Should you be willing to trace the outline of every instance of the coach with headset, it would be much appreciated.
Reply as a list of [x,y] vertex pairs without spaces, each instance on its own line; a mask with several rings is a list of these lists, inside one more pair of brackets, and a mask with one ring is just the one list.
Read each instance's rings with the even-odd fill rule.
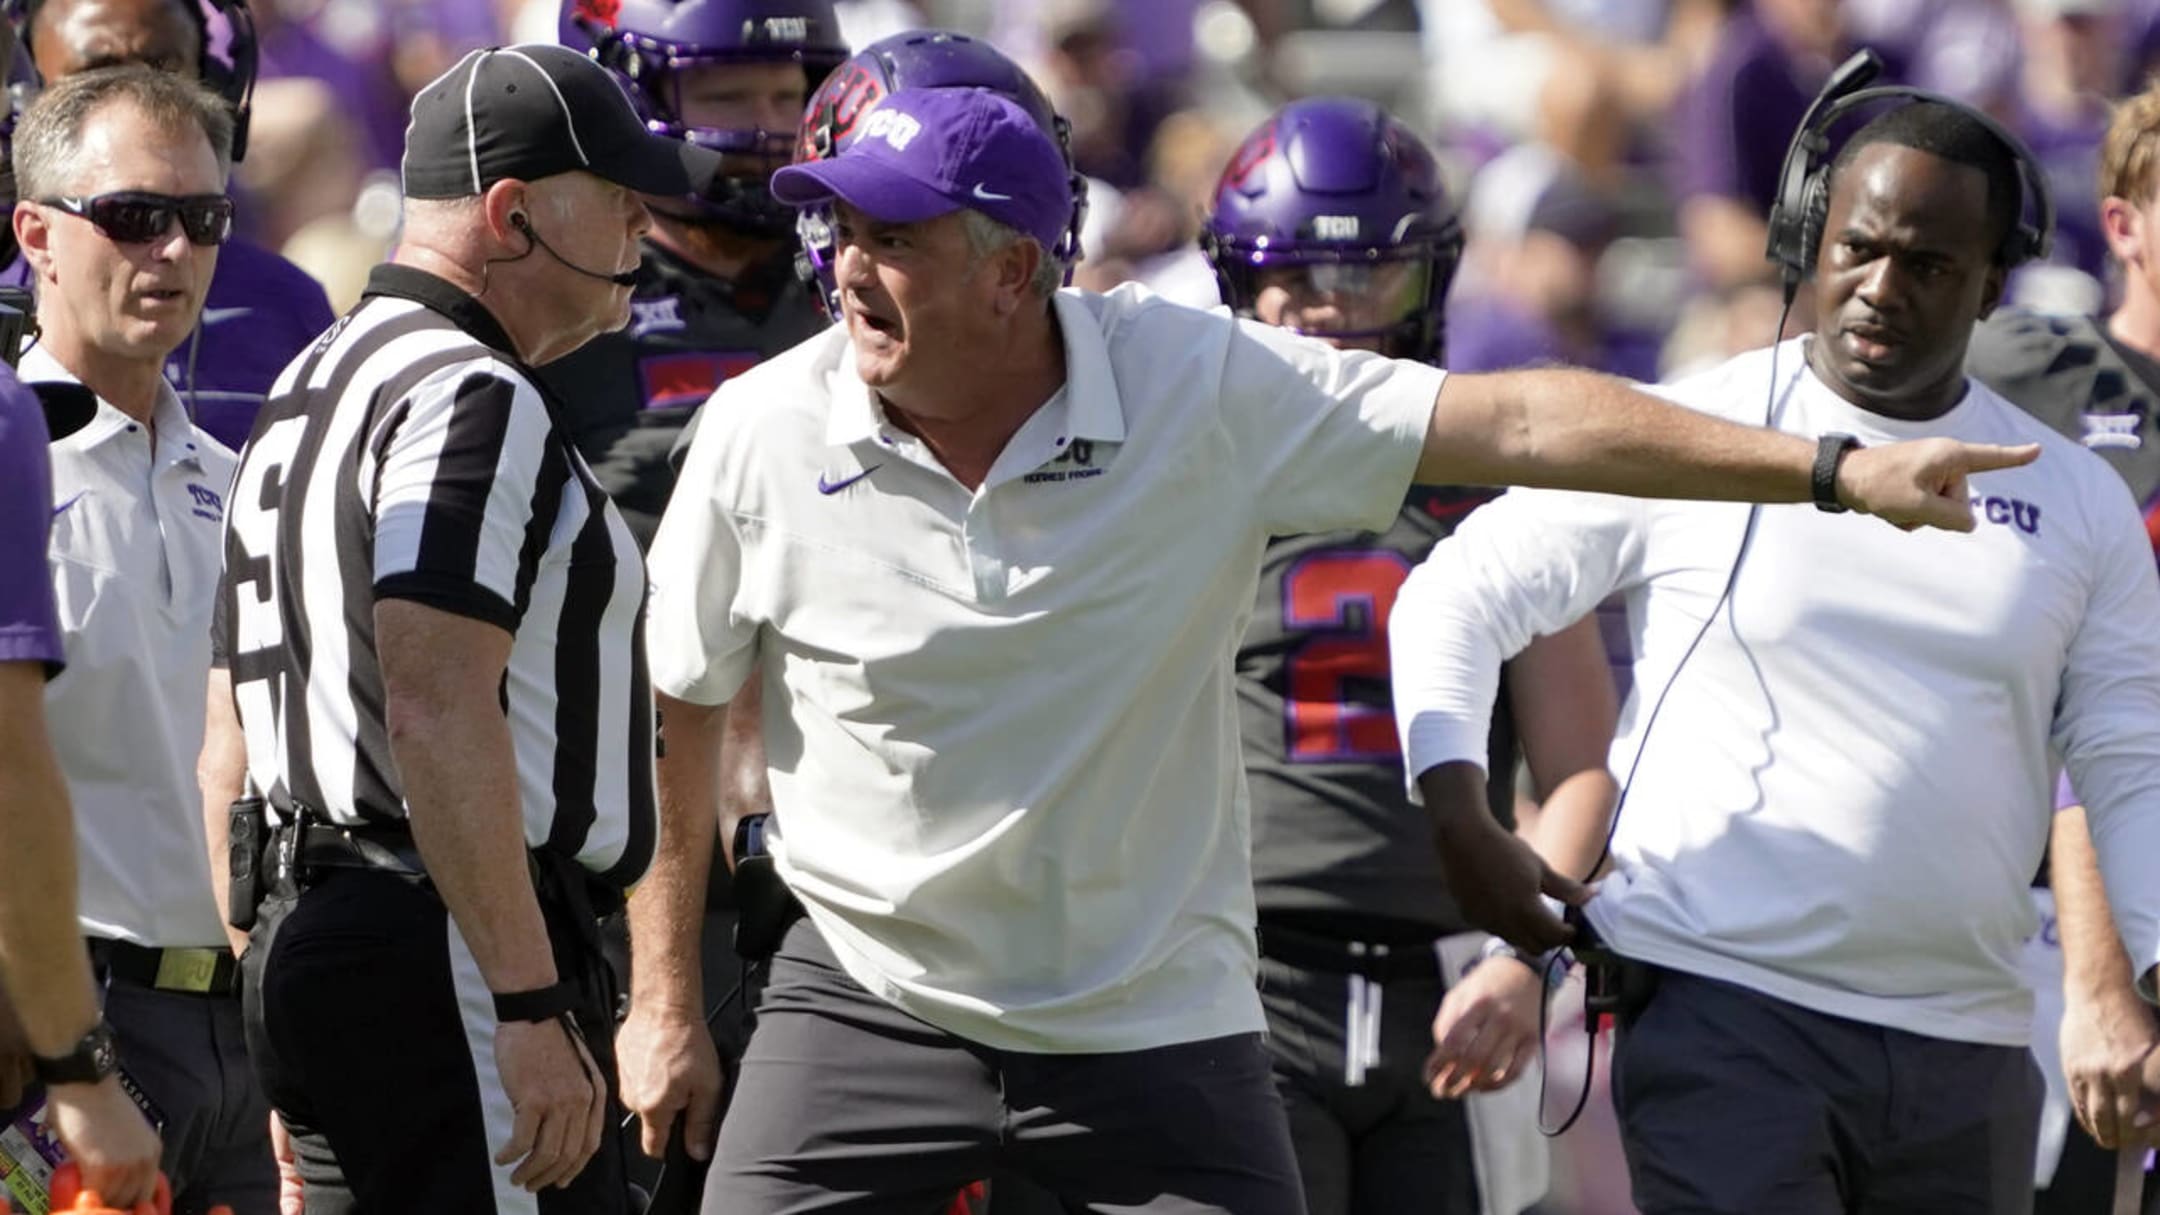
[[[1457,895],[1524,944],[1551,945],[1566,934],[1522,883],[1482,867],[1499,833],[1482,806],[1485,733],[1499,661],[1621,591],[1635,636],[1637,691],[1611,755],[1625,786],[1608,875],[1583,910],[1620,999],[1613,1088],[1637,1202],[1642,1211],[1774,1215],[1852,1211],[2029,1212],[2041,1083],[2027,1049],[2033,1009],[2017,965],[2034,918],[2026,891],[2046,843],[2057,754],[2086,798],[2117,920],[2149,1000],[2160,947],[2160,733],[2160,638],[2149,626],[2160,606],[2145,529],[2117,477],[2097,459],[1963,374],[1971,326],[1995,306],[2011,266],[2044,253],[2052,212],[2030,155],[1994,123],[1954,102],[1905,90],[1852,91],[1871,73],[1860,58],[1835,77],[1794,141],[1770,232],[1791,292],[1811,277],[1817,329],[1670,387],[1668,396],[1705,410],[1821,437],[1820,476],[1855,447],[1926,436],[2044,447],[2034,464],[1974,475],[1969,487],[1980,525],[1972,534],[1897,533],[1824,507],[1654,503],[1545,491],[1515,492],[1475,515],[1409,579],[1392,621],[1396,686],[1410,769],[1446,824],[1442,846]],[[1825,130],[1860,105],[1904,101],[1872,118],[1824,168]],[[2160,1056],[2142,1071],[2147,1113],[2160,1093]]]

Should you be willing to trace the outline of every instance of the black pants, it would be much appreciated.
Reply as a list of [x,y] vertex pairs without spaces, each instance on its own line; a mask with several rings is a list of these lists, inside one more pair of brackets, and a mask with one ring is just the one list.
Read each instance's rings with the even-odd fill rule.
[[201,995],[160,991],[116,978],[107,978],[103,1011],[117,1038],[124,1067],[164,1116],[162,1167],[173,1184],[175,1215],[201,1215],[215,1205],[228,1205],[239,1215],[275,1215],[277,1183],[268,1130],[269,1110],[247,1058],[239,1000],[232,995]]
[[245,1015],[249,1049],[264,1090],[293,1133],[310,1215],[469,1215],[491,1212],[579,1215],[627,1212],[612,1045],[612,983],[591,931],[581,931],[561,901],[542,898],[560,975],[582,987],[577,1017],[609,1089],[608,1124],[598,1155],[569,1186],[532,1195],[508,1182],[513,1168],[492,1164],[511,1127],[511,1112],[493,1062],[493,1005],[478,969],[432,888],[396,874],[367,870],[329,870],[301,894],[279,890],[263,903],[243,964]]
[[[730,905],[708,901],[704,914],[700,960],[708,1026],[723,1073],[720,1113],[724,1117],[735,1089],[731,1081],[737,1070],[751,1032],[751,1010],[761,985],[733,948],[733,935],[738,913]],[[682,1142],[683,1122],[679,1117],[664,1162],[643,1155],[641,1122],[633,1120],[623,1134],[625,1167],[631,1183],[648,1195],[647,1215],[694,1215],[701,1203],[708,1163],[691,1158]],[[626,916],[612,916],[604,926],[605,950],[619,990],[627,991],[632,971]]]
[[[1374,984],[1347,974],[1295,966],[1263,957],[1261,990],[1269,1024],[1268,1043],[1277,1087],[1286,1108],[1310,1215],[1475,1215],[1481,1209],[1464,1103],[1433,1099],[1422,1075],[1432,1044],[1431,1025],[1445,989],[1438,974]],[[1363,984],[1359,1003],[1379,1002],[1378,1057],[1360,1065],[1364,1053],[1350,1035],[1353,981]]]
[[1739,986],[1670,970],[1661,972],[1648,1002],[1623,1017],[1613,1060],[1613,1092],[1637,1207],[1646,1215],[2023,1215],[2029,1211],[2043,1083],[2028,1050],[1927,1037],[1814,1012]]
[[1258,1034],[1245,1034],[1126,1053],[1049,1055],[987,1049],[928,1025],[870,994],[841,971],[812,922],[797,921],[775,959],[706,1190],[706,1215],[887,1215],[938,1215],[966,1185],[1006,1168],[1024,1174],[1071,1210],[1153,1215],[1302,1215],[1303,1207],[1286,1127]]

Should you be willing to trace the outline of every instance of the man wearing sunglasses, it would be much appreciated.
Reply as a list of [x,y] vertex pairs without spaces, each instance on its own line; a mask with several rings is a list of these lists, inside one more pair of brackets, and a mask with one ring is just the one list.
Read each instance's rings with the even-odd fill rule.
[[[335,319],[322,286],[292,262],[245,239],[227,243],[196,326],[167,358],[166,377],[177,386],[190,416],[221,442],[237,450],[246,441],[255,416],[280,370]],[[42,79],[53,82],[95,67],[134,62],[169,71],[233,95],[245,91],[245,81],[234,82],[234,72],[252,72],[252,57],[227,49],[232,66],[210,53],[204,10],[211,0],[13,0],[21,39]],[[237,164],[245,151],[245,137],[236,137],[232,159]],[[253,35],[235,30],[234,39]]]
[[224,1203],[242,1215],[274,1212],[276,1192],[267,1103],[253,1079],[245,1051],[235,958],[213,895],[195,766],[203,741],[211,614],[221,565],[223,516],[236,458],[191,419],[163,373],[166,357],[193,333],[233,219],[227,185],[232,116],[216,95],[177,75],[134,64],[73,75],[47,89],[22,118],[13,148],[21,195],[11,223],[34,281],[41,337],[20,364],[24,381],[73,385],[87,419],[70,431],[54,427],[52,573],[70,663],[47,692],[53,739],[76,811],[81,931],[89,939],[121,1065],[145,1093],[162,1128],[176,1211],[193,1214]]

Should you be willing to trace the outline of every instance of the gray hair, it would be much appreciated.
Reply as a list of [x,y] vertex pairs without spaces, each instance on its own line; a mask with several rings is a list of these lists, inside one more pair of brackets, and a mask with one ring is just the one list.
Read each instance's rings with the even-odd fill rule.
[[961,212],[963,227],[970,250],[970,265],[978,265],[986,258],[1020,241],[1027,241],[1036,245],[1042,256],[1030,284],[1031,291],[1038,297],[1047,300],[1063,285],[1064,265],[1035,239],[972,208],[964,208]]
[[18,182],[18,196],[31,201],[63,195],[79,188],[76,180],[83,170],[81,153],[83,127],[91,115],[110,103],[127,100],[164,132],[177,133],[191,126],[207,137],[218,163],[221,181],[229,176],[234,119],[226,102],[194,80],[137,63],[75,73],[47,86],[23,114],[13,136],[13,163]]
[[[426,234],[437,239],[455,239],[472,235],[485,223],[486,194],[474,194],[450,198],[403,198],[402,203],[402,223],[406,231]],[[552,177],[526,182],[528,209],[544,208],[552,223],[575,223],[579,218],[574,198],[558,189],[549,188]]]

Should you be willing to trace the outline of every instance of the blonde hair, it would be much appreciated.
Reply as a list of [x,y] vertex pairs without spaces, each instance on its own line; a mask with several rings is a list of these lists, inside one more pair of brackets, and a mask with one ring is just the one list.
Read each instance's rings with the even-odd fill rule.
[[2140,93],[2122,100],[2114,108],[2101,150],[2099,185],[2101,198],[2116,197],[2143,206],[2160,187],[2160,76],[2155,76]]
[[20,197],[31,201],[70,193],[81,174],[81,135],[90,117],[112,102],[125,101],[139,109],[163,135],[183,137],[189,127],[202,132],[216,157],[221,179],[229,173],[234,116],[224,100],[193,80],[137,63],[71,74],[47,86],[25,111],[14,134],[12,156]]

